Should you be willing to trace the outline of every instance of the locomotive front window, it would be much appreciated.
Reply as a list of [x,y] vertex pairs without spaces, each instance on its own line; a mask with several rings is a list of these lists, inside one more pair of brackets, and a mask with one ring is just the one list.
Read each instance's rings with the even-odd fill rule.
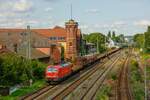
[[57,69],[55,68],[48,68],[48,72],[57,72]]

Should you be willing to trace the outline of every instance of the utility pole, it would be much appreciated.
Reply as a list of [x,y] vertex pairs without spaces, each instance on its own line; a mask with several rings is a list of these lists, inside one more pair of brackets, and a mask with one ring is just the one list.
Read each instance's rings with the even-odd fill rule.
[[28,37],[27,41],[28,51],[27,49],[28,55],[28,59],[31,59],[31,35],[30,26],[27,26],[27,37]]
[[[148,98],[147,93],[147,70],[145,62],[144,64],[144,74],[145,80],[144,78],[145,88],[145,100],[147,100],[147,96]],[[144,35],[144,40],[143,47],[143,51],[142,52],[146,51],[145,50],[144,46],[145,48],[145,33]]]
[[107,36],[105,36],[105,48],[106,48]]
[[99,53],[99,48],[98,37],[97,38],[97,53]]

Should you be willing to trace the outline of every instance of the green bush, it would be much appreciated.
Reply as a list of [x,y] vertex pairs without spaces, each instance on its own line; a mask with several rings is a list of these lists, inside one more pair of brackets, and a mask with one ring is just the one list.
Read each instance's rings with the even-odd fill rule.
[[114,72],[111,76],[112,79],[115,80],[117,79],[117,74],[115,73]]
[[109,94],[110,90],[111,92],[111,87],[106,85],[104,85],[101,90],[100,92],[99,90],[96,100],[108,100]]
[[37,61],[32,61],[16,55],[14,54],[1,54],[0,57],[0,85],[5,86],[9,86],[21,83],[25,83],[26,82],[30,79],[39,79],[43,78],[45,66],[45,64],[43,64]]
[[33,76],[37,79],[42,79],[44,76],[44,72],[46,65],[37,61],[33,61],[31,65],[32,65],[33,69]]
[[130,69],[131,67],[131,77],[129,78],[131,78],[130,82],[131,80],[131,85],[132,87],[135,100],[143,100],[144,98],[144,85],[142,76],[140,74],[138,68],[139,70],[138,66],[139,66],[137,61],[133,60],[131,62],[132,67],[131,65]]

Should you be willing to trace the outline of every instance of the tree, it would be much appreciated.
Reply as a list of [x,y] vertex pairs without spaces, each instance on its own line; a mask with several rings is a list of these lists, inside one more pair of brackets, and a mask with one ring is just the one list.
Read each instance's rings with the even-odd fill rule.
[[112,40],[116,41],[115,40],[116,36],[115,31],[113,31],[112,36]]
[[64,48],[65,47],[61,46],[61,60],[64,61]]
[[145,51],[149,53],[150,53],[150,26],[148,26],[148,29],[146,33],[145,31]]
[[113,37],[111,35],[111,31],[109,31],[107,37],[109,38]]
[[95,33],[91,33],[88,35],[87,35],[84,37],[87,42],[94,43],[96,46],[98,42],[98,48],[99,52],[101,52],[105,51],[105,48],[106,50],[104,43],[105,45],[105,40],[106,36],[101,33],[97,33],[99,32]]
[[115,42],[120,43],[124,43],[125,41],[124,35],[122,34],[119,35],[115,37]]
[[46,65],[41,63],[37,61],[32,61],[19,56],[15,54],[9,53],[7,54],[1,54],[0,57],[0,85],[5,86],[11,86],[17,84],[26,82],[30,79],[42,79],[44,76],[44,70]]
[[141,48],[145,47],[144,46],[144,34],[136,34],[135,36],[134,34],[133,40],[135,43],[136,47]]

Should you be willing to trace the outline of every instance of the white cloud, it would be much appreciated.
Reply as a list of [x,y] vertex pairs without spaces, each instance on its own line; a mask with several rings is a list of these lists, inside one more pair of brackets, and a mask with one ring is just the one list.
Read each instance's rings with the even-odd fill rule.
[[38,23],[38,19],[37,21],[32,19],[33,18],[29,18],[29,16],[31,13],[33,9],[32,10],[33,6],[33,2],[30,1],[32,0],[6,0],[2,2],[1,0],[0,1],[0,13],[1,11],[0,16],[0,27],[24,27],[25,25],[25,28],[27,24],[31,24],[34,25]]
[[40,23],[41,25],[42,21],[42,20],[28,19],[18,18],[15,18],[11,19],[0,19],[0,24],[1,22],[0,27],[5,28],[23,28],[27,26],[28,25],[30,25],[34,27],[38,25]]
[[117,21],[113,23],[114,25],[121,26],[126,24],[126,22],[122,21]]
[[150,20],[139,20],[141,21],[137,21],[133,23],[134,25],[139,26],[146,26],[150,25]]
[[13,11],[19,12],[23,12],[31,10],[32,6],[33,8],[33,2],[32,4],[31,0],[6,0],[2,2],[0,2],[0,11],[3,12],[15,12]]
[[100,28],[103,27],[99,24],[95,24],[94,27],[96,28]]
[[86,13],[99,13],[100,12],[99,9],[90,9],[86,10]]
[[82,29],[88,29],[89,28],[88,25],[80,25],[79,27]]
[[120,28],[128,23],[124,22],[125,21],[114,21],[116,22],[102,24],[96,24],[92,26],[95,28],[107,28],[105,29],[112,28]]
[[110,24],[96,24],[92,26],[95,28],[110,28],[115,26],[111,24]]
[[10,20],[4,19],[6,20],[0,20],[0,24],[1,22],[0,27],[5,28],[14,28],[12,27],[16,28],[19,28],[24,27],[25,23],[25,21],[21,19],[16,19]]
[[114,28],[113,31],[118,32],[120,31],[116,28]]
[[107,24],[105,24],[101,27],[106,28],[108,28],[111,27]]
[[16,17],[18,15],[16,13],[12,12],[2,12],[0,16],[2,18],[9,18]]
[[49,7],[44,10],[47,12],[49,12],[53,10],[53,8]]
[[30,10],[32,8],[32,4],[33,3],[29,2],[29,0],[20,0],[17,2],[11,4],[13,4],[13,8],[15,11],[24,12]]

